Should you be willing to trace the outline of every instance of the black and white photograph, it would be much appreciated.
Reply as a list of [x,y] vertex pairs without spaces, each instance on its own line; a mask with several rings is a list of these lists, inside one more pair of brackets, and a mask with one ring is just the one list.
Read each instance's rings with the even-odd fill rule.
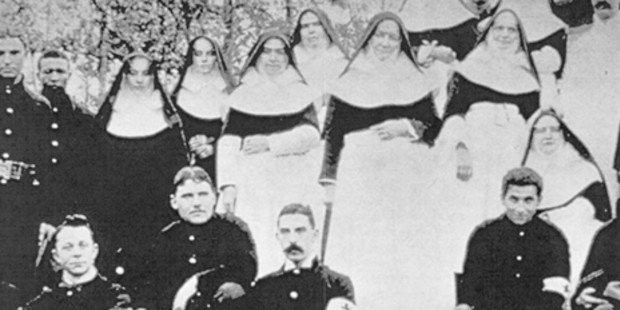
[[620,309],[620,148],[620,0],[0,0],[0,310],[607,310]]

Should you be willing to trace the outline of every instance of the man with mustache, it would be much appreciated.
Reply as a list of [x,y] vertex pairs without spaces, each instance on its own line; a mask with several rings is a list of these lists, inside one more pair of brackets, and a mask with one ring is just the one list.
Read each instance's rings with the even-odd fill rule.
[[484,223],[475,230],[470,239],[463,273],[460,277],[458,287],[458,304],[455,310],[490,310],[494,309],[513,310],[561,310],[568,292],[569,261],[568,246],[566,241],[559,230],[536,216],[536,211],[541,199],[542,185],[542,178],[530,168],[521,167],[510,170],[504,178],[502,202],[506,208],[505,214],[498,218]]
[[57,229],[51,240],[52,247],[51,251],[53,259],[60,271],[59,277],[53,285],[44,287],[41,293],[25,305],[24,310],[44,310],[53,309],[62,310],[83,309],[102,310],[113,309],[126,309],[130,307],[131,299],[122,286],[109,282],[106,278],[99,274],[95,262],[99,252],[99,247],[95,240],[93,231],[86,217],[79,214],[67,216],[64,221]]
[[164,228],[154,241],[151,252],[147,256],[147,261],[133,268],[143,269],[141,273],[133,273],[134,277],[128,280],[137,291],[136,299],[137,308],[144,307],[148,309],[195,309],[245,309],[239,299],[248,291],[257,271],[254,242],[246,224],[240,219],[231,215],[220,215],[214,213],[216,193],[212,180],[203,168],[196,166],[187,166],[179,170],[174,178],[175,191],[170,197],[170,207],[178,213],[179,219]]
[[[47,138],[47,123],[49,119],[49,103],[44,97],[29,90],[25,85],[22,70],[28,49],[20,30],[0,22],[0,215],[0,282],[6,286],[19,289],[22,303],[28,295],[36,292],[32,279],[37,248],[37,233],[54,231],[52,225],[40,225],[41,222],[53,223],[53,212],[43,201],[43,196],[49,158],[47,157],[49,146]],[[4,305],[10,307],[8,300]]]
[[315,242],[319,234],[315,226],[314,216],[310,207],[299,204],[289,204],[282,209],[278,217],[278,229],[276,235],[286,257],[286,261],[281,269],[258,280],[250,295],[251,310],[274,310],[297,309],[311,310],[340,309],[354,309],[354,295],[352,283],[348,277],[333,271],[321,263],[314,254]]

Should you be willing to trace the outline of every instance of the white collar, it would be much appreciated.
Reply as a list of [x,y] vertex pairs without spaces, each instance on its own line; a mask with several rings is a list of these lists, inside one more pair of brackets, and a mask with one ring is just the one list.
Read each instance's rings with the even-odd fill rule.
[[340,50],[336,44],[331,43],[327,48],[316,53],[311,52],[307,49],[298,44],[293,47],[293,51],[295,56],[296,61],[298,65],[310,62],[316,59],[346,59],[344,53]]
[[320,92],[314,90],[305,83],[299,74],[293,67],[289,65],[285,72],[273,80],[258,73],[254,67],[249,68],[242,80],[241,84],[228,98],[230,107],[236,110],[246,113],[256,115],[279,115],[292,114],[300,112],[312,104],[312,102],[321,96]]
[[545,182],[540,209],[547,209],[563,205],[579,194],[594,182],[603,181],[595,165],[589,161],[580,156],[573,146],[566,141],[554,154],[546,155],[535,150],[530,146],[528,159],[525,165],[537,171],[543,178]]
[[530,65],[525,52],[520,52],[509,58],[502,58],[495,56],[489,51],[485,42],[482,42],[460,63],[456,66],[456,71],[472,82],[492,89],[499,92],[507,94],[521,94],[539,90],[540,86],[537,80],[530,70]]
[[431,93],[435,88],[434,83],[412,63],[412,61],[401,51],[396,60],[383,62],[375,58],[371,52],[361,51],[353,61],[347,70],[336,82],[329,92],[334,95],[354,106],[362,108],[373,108],[390,105],[406,105],[416,102]]
[[296,264],[287,258],[283,266],[283,271],[286,272],[294,270],[305,269],[311,269],[313,266],[313,262],[314,264],[315,257],[311,255],[309,255],[302,261],[298,264]]
[[224,79],[218,71],[214,69],[213,71],[206,75],[198,74],[188,70],[183,80],[182,87],[196,93],[200,92],[200,90],[206,87],[210,88],[214,88],[218,90],[222,91],[228,86],[224,80]]

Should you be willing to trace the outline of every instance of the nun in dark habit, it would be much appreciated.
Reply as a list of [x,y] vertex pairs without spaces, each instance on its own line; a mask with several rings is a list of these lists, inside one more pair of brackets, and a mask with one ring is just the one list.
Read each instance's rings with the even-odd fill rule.
[[[399,17],[391,13],[380,13],[373,17],[347,67],[332,89],[325,127],[325,151],[319,183],[324,187],[326,200],[335,204],[325,262],[351,276],[356,288],[359,307],[366,309],[398,309],[409,306],[413,299],[420,309],[432,309],[446,297],[436,290],[451,290],[450,285],[438,285],[439,275],[433,273],[432,257],[434,214],[428,206],[427,191],[431,183],[432,158],[430,149],[440,124],[435,112],[433,96],[437,89],[433,81],[422,72],[411,52],[405,28]],[[366,233],[359,234],[360,229]]]
[[255,239],[258,259],[259,276],[272,272],[281,267],[284,261],[282,250],[275,237],[277,216],[282,206],[292,202],[321,205],[321,190],[315,180],[320,168],[319,128],[313,101],[322,96],[306,84],[295,64],[288,37],[280,32],[270,31],[261,35],[251,50],[246,63],[241,72],[240,84],[229,97],[230,110],[224,125],[222,136],[218,142],[217,166],[218,172],[218,185],[221,191],[219,206],[219,212],[233,212],[247,223]]
[[101,194],[101,204],[88,216],[95,219],[93,226],[100,231],[103,269],[108,276],[117,275],[119,281],[130,277],[137,267],[133,265],[141,260],[141,255],[152,238],[174,218],[168,205],[174,174],[188,162],[180,121],[175,108],[157,76],[157,65],[148,55],[134,52],[126,57],[96,118],[103,129],[103,142],[101,154],[105,169],[101,172],[103,180],[100,190]]
[[213,39],[205,36],[199,36],[191,41],[185,57],[185,63],[181,70],[180,79],[172,94],[172,100],[176,104],[188,142],[193,162],[206,170],[212,179],[216,179],[215,163],[216,145],[220,136],[226,111],[226,98],[233,87],[233,83],[221,49]]

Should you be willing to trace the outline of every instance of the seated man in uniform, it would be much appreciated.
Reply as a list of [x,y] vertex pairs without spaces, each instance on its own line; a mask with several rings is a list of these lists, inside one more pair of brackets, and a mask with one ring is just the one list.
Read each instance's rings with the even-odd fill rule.
[[117,284],[111,283],[104,277],[99,274],[95,263],[99,250],[89,223],[84,215],[68,215],[65,220],[57,229],[51,240],[53,259],[61,271],[60,280],[57,284],[51,287],[44,287],[41,293],[25,305],[26,310],[40,310],[54,309],[58,310],[71,309],[90,309],[94,310],[115,309],[121,309],[130,307],[130,299],[124,288]]
[[496,219],[488,221],[477,228],[470,239],[463,274],[460,280],[457,310],[475,309],[480,310],[545,310],[562,309],[568,289],[569,265],[568,245],[561,232],[535,215],[541,199],[542,179],[535,171],[526,167],[511,169],[503,179],[502,189],[502,201],[506,209],[505,214]]
[[276,235],[286,257],[286,261],[281,269],[258,280],[250,295],[251,300],[248,304],[252,309],[259,310],[294,309],[314,310],[335,309],[354,309],[354,295],[352,283],[347,276],[334,272],[322,264],[313,253],[314,245],[318,235],[312,211],[309,207],[298,204],[291,204],[284,207],[281,211],[278,218],[278,230]]
[[573,301],[572,310],[590,309],[599,310],[620,309],[620,221],[616,218],[600,230],[595,237],[586,263],[581,275],[581,280]]
[[171,194],[170,205],[178,214],[180,219],[173,222],[161,231],[155,240],[140,279],[132,280],[138,293],[136,304],[147,309],[192,309],[198,307],[202,309],[245,309],[239,299],[249,288],[256,275],[257,269],[254,242],[246,224],[238,218],[231,215],[219,215],[214,212],[216,193],[212,180],[204,169],[198,166],[187,166],[178,171],[174,178],[175,192]]

